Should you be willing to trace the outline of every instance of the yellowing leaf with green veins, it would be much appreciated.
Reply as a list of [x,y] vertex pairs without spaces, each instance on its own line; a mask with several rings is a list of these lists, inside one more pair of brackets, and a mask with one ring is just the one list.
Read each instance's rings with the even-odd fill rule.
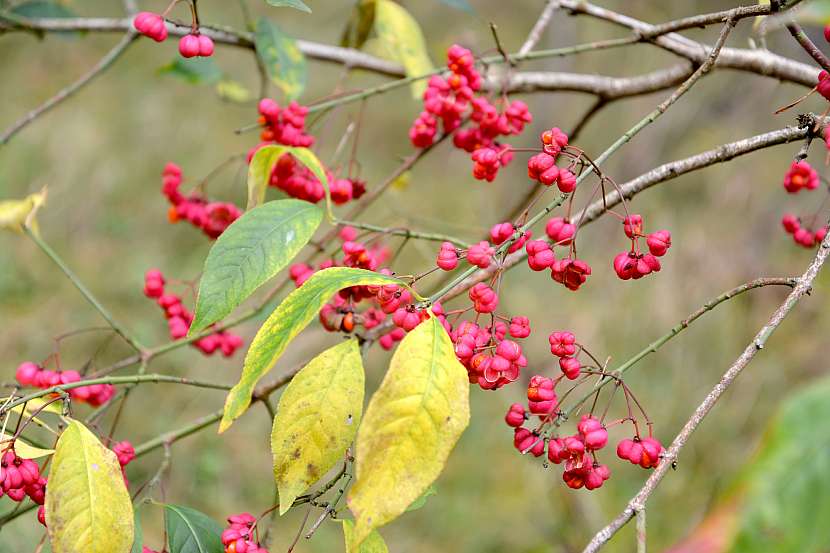
[[309,241],[322,220],[322,211],[311,203],[295,199],[286,199],[266,203],[246,212],[223,232],[212,246],[204,265],[203,275],[200,281],[194,318],[189,331],[190,335],[194,335],[228,315],[260,287],[285,267]]
[[338,462],[342,460],[356,433],[362,412],[364,391],[364,370],[357,340],[350,339],[323,352],[306,365],[291,381],[280,400],[271,435],[271,444],[274,460],[274,473],[279,492],[281,514],[285,513],[292,505],[297,496],[304,492]]
[[45,188],[40,192],[31,194],[22,200],[8,200],[0,201],[0,229],[10,230],[18,233],[22,233],[25,226],[29,226],[37,234],[37,224],[35,217],[38,209],[45,203],[46,197],[46,190]]
[[388,553],[388,548],[382,536],[375,530],[370,533],[363,542],[356,547],[353,545],[354,541],[354,521],[345,518],[342,522],[346,549],[346,553]]
[[330,220],[333,220],[328,179],[324,166],[312,151],[306,148],[277,145],[267,145],[258,149],[250,162],[247,179],[248,193],[248,202],[247,209],[251,209],[264,201],[271,174],[278,160],[285,154],[290,154],[298,161],[308,168],[322,184],[325,192],[328,212]]
[[[391,0],[375,0],[374,29],[379,39],[403,66],[408,77],[414,77],[424,75],[433,70],[433,65],[427,53],[425,39],[417,22],[403,7]],[[415,98],[420,98],[426,87],[426,81],[422,79],[411,84],[412,93]]]
[[369,536],[373,530],[395,519],[428,490],[441,472],[452,449],[469,422],[469,383],[466,369],[457,361],[451,340],[437,318],[433,317],[419,325],[403,339],[396,351],[381,385],[370,400],[357,436],[355,460],[356,480],[348,495],[348,505],[356,520],[353,541],[354,549]]
[[229,428],[233,421],[243,414],[251,402],[251,396],[257,383],[273,366],[285,350],[291,340],[305,328],[317,315],[319,311],[339,290],[353,286],[394,284],[404,286],[403,282],[393,277],[362,269],[343,267],[334,267],[316,272],[299,288],[290,293],[272,313],[256,334],[247,352],[240,381],[232,388],[226,399],[223,416],[219,429],[220,434]]
[[134,516],[132,504],[115,454],[107,448],[80,422],[72,420],[59,438],[52,462],[46,494],[45,509],[48,533],[53,553],[127,553],[132,549],[134,534]]
[[[44,449],[30,445],[20,438],[19,437],[15,440],[14,447],[15,453],[20,457],[24,459],[35,459],[48,456],[54,453],[54,450],[50,449]],[[4,434],[0,434],[0,451],[6,450],[12,437],[11,435]]]
[[293,100],[299,97],[305,88],[307,77],[307,71],[306,60],[296,41],[282,32],[279,28],[263,17],[257,23],[254,38],[256,53],[274,84],[280,88],[288,100]]

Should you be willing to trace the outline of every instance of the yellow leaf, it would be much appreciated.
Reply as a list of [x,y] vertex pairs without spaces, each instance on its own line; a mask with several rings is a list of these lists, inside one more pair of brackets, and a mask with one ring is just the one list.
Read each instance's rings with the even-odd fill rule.
[[48,532],[53,553],[127,553],[131,550],[134,534],[134,516],[131,501],[115,454],[100,443],[96,437],[81,423],[72,420],[59,439],[54,456],[47,489],[45,507]]
[[354,528],[354,521],[347,519],[342,520],[345,541],[346,553],[388,553],[387,545],[381,535],[374,529],[361,544],[356,549],[353,544]]
[[304,492],[342,458],[354,438],[362,412],[364,391],[364,371],[357,340],[351,339],[326,350],[316,357],[295,376],[281,397],[272,430],[271,445],[274,458],[274,475],[279,488],[280,514],[285,513],[292,505],[297,496]]
[[[47,456],[53,454],[55,450],[49,449],[44,449],[30,445],[18,437],[15,441],[14,446],[14,450],[17,455],[18,456],[24,459],[35,459]],[[5,451],[8,445],[7,441],[11,439],[12,435],[0,434],[0,444],[1,442],[0,451]]]
[[449,337],[439,321],[434,317],[422,323],[406,336],[395,353],[383,382],[370,401],[356,439],[356,480],[348,495],[348,505],[356,520],[352,547],[357,547],[373,530],[393,520],[405,511],[410,504],[421,496],[440,474],[452,449],[469,421],[469,384],[466,370],[457,360]]
[[37,210],[44,204],[46,197],[46,190],[45,188],[40,192],[32,194],[21,200],[10,200],[0,201],[0,229],[10,230],[19,233],[23,232],[24,227],[28,226],[37,232],[37,225],[35,217]]
[[[387,49],[403,66],[408,77],[415,77],[427,74],[433,70],[432,63],[427,53],[424,36],[416,20],[401,6],[391,0],[375,0],[375,13],[374,28],[379,40],[385,44]],[[426,87],[426,81],[422,79],[411,84],[412,93],[415,98],[420,98]]]

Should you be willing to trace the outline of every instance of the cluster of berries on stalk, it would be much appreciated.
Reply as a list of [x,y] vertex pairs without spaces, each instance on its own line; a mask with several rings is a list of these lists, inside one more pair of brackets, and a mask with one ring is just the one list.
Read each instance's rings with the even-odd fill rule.
[[39,465],[32,459],[24,459],[17,455],[12,443],[0,456],[0,497],[5,495],[17,503],[23,502],[27,496],[39,507],[37,514],[38,521],[46,527],[44,506],[47,481],[45,477],[41,476]]
[[256,518],[252,515],[248,513],[243,513],[231,516],[227,519],[229,526],[221,533],[221,541],[225,549],[225,553],[268,553],[267,549],[261,547],[256,538]]
[[[305,126],[308,108],[293,101],[283,107],[273,100],[266,98],[260,101],[258,105],[259,118],[258,122],[262,129],[260,133],[260,143],[249,151],[248,156],[249,164],[255,152],[265,145],[274,144],[295,147],[311,147],[315,141],[314,137],[307,133]],[[299,162],[290,154],[284,154],[279,159],[270,176],[269,185],[282,191],[289,196],[315,203],[321,201],[325,196],[324,186],[319,180],[306,166]],[[338,178],[330,171],[326,170],[332,202],[341,205],[360,198],[365,192],[365,183],[359,179],[347,178]]]
[[[17,367],[15,377],[20,386],[46,389],[56,386],[76,383],[83,380],[81,374],[76,370],[56,371],[49,370],[33,362],[24,362]],[[88,404],[94,407],[98,407],[109,401],[115,393],[115,387],[109,384],[92,384],[92,385],[70,388],[67,392],[72,400]]]
[[[631,248],[616,255],[613,262],[614,269],[618,277],[623,280],[632,279],[636,280],[661,269],[661,265],[658,258],[666,254],[671,245],[671,233],[667,230],[661,230],[645,235],[643,231],[643,217],[638,214],[630,214],[623,219],[623,229],[625,234],[631,241]],[[648,253],[642,253],[639,243],[640,238],[645,238]]]
[[[178,44],[178,51],[184,58],[201,57],[211,57],[214,51],[214,43],[211,38],[200,33],[198,26],[194,23],[192,32],[181,37]],[[139,12],[133,20],[133,27],[140,33],[158,42],[164,42],[168,36],[168,32],[165,20],[165,15],[152,12]]]
[[231,223],[241,216],[242,212],[235,204],[227,202],[210,201],[198,191],[194,191],[187,195],[183,194],[180,190],[183,179],[181,167],[173,163],[167,163],[162,174],[162,192],[171,205],[168,211],[168,219],[172,224],[183,220],[202,230],[205,235],[212,239],[217,239]]
[[[166,281],[162,273],[157,269],[151,269],[146,272],[145,277],[144,293],[146,297],[154,299],[163,310],[168,323],[170,337],[174,340],[182,339],[186,336],[193,321],[193,315],[184,305],[181,297],[165,290]],[[231,357],[243,344],[242,338],[228,331],[220,330],[194,341],[191,345],[206,355],[211,355],[220,350],[225,357]]]
[[[819,211],[811,216],[801,217],[791,213],[787,213],[782,217],[781,224],[786,233],[792,236],[793,240],[796,244],[806,248],[812,248],[819,245],[824,239],[828,231],[828,225],[818,226],[816,223],[819,217]],[[784,176],[783,185],[788,194],[797,194],[803,190],[810,191],[819,188],[820,178],[816,170],[806,160],[794,161]],[[825,130],[825,139],[830,149],[830,134]]]
[[[591,490],[601,487],[611,474],[609,467],[598,460],[598,452],[607,446],[609,440],[608,427],[628,421],[634,423],[635,437],[622,439],[617,446],[617,455],[622,459],[646,468],[657,467],[663,448],[659,441],[650,436],[641,438],[630,407],[628,417],[608,424],[604,422],[605,415],[598,417],[591,413],[582,416],[576,427],[576,433],[569,435],[559,435],[559,426],[568,416],[561,408],[556,389],[563,379],[576,380],[581,374],[607,377],[602,371],[583,370],[578,358],[581,348],[572,332],[563,331],[550,333],[551,352],[558,357],[562,374],[552,378],[541,375],[532,375],[527,391],[527,406],[517,402],[510,406],[505,416],[505,423],[514,429],[514,447],[521,453],[541,457],[547,452],[547,461],[558,465],[564,463],[563,480],[569,487],[575,489],[584,488]],[[619,380],[618,385],[623,386],[627,400],[632,397],[629,389]],[[538,423],[525,426],[530,420]],[[587,382],[587,378],[576,384]]]
[[576,177],[572,171],[574,161],[566,167],[560,167],[556,165],[560,154],[572,155],[568,149],[568,137],[559,127],[555,127],[542,133],[540,138],[542,145],[542,151],[529,158],[527,166],[529,178],[540,183],[545,186],[549,187],[556,184],[561,193],[572,193],[576,188]]
[[[475,59],[471,51],[458,45],[453,45],[447,51],[447,64],[450,74],[446,77],[436,75],[430,78],[423,96],[423,110],[413,123],[409,131],[410,142],[417,148],[425,148],[434,144],[440,123],[444,135],[453,133],[453,142],[456,147],[472,154],[473,174],[476,179],[491,181],[495,178],[499,168],[507,165],[512,159],[512,151],[509,146],[498,143],[498,137],[520,134],[528,123],[532,122],[532,116],[524,102],[500,99],[501,110],[485,96],[478,94],[481,88],[482,78],[475,66]],[[472,123],[468,128],[461,128],[467,119]]]

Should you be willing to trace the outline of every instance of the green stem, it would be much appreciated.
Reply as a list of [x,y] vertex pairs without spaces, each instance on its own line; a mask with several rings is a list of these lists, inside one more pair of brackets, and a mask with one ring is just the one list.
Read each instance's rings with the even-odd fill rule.
[[453,236],[437,233],[432,233],[416,231],[401,227],[385,227],[367,223],[346,220],[336,219],[334,224],[339,225],[344,225],[389,235],[402,236],[409,238],[441,242],[450,242],[464,249],[468,248],[470,244]]
[[123,384],[154,383],[172,383],[212,389],[230,390],[231,386],[217,383],[159,374],[143,374],[145,375],[121,376],[111,376],[89,379],[71,383],[54,386],[34,392],[13,401],[0,409],[0,415],[19,405],[44,396],[64,392],[76,388],[100,384],[109,384],[116,385]]
[[28,227],[24,227],[24,231],[35,243],[61,270],[85,298],[102,316],[113,329],[117,333],[132,347],[138,352],[142,352],[144,349],[140,342],[134,337],[119,323],[114,318],[110,312],[106,309],[53,249],[43,240]]

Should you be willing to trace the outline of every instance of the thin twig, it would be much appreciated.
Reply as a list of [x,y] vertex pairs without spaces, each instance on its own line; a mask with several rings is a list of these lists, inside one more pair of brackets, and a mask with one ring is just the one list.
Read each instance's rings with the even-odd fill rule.
[[122,55],[138,36],[134,31],[128,30],[121,40],[95,65],[75,82],[61,90],[51,98],[25,115],[13,124],[0,135],[0,145],[5,145],[14,135],[45,113],[70,97],[109,67]]
[[518,52],[520,56],[529,53],[538,43],[541,39],[544,31],[550,22],[551,19],[558,6],[554,0],[548,0],[539,17]]

